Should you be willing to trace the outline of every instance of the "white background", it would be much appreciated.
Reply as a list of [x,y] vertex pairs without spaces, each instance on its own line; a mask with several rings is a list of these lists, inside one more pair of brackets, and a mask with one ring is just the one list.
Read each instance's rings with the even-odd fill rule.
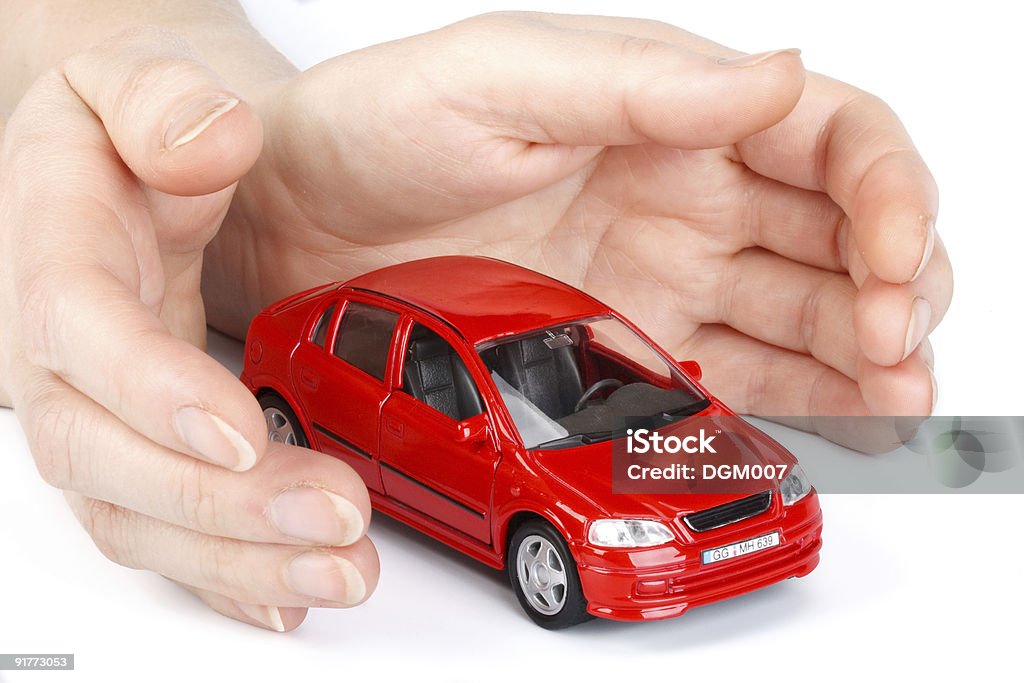
[[[526,620],[502,576],[378,515],[371,531],[382,557],[383,575],[374,599],[354,611],[315,611],[297,632],[278,636],[216,616],[188,594],[153,575],[122,569],[104,560],[74,522],[61,497],[38,480],[14,416],[0,409],[0,652],[75,652],[77,672],[3,674],[0,680],[204,679],[246,674],[260,680],[525,680],[663,678],[676,680],[787,679],[915,676],[1020,678],[1020,615],[1024,609],[1024,550],[1018,524],[1024,516],[1022,496],[823,496],[826,527],[822,564],[811,576],[693,611],[678,619],[650,624],[589,623],[566,632],[547,633]],[[946,10],[933,3],[860,2],[842,5],[817,2],[616,3],[595,1],[511,4],[515,8],[642,16],[668,21],[745,51],[800,46],[807,67],[852,82],[885,98],[901,116],[936,175],[943,199],[938,225],[956,270],[956,295],[946,321],[932,337],[937,357],[940,414],[1024,414],[1024,376],[1020,363],[1024,236],[1020,206],[1022,195],[1021,72],[1024,62],[1017,45],[1019,23],[993,2]],[[511,8],[490,2],[436,4],[307,2],[249,0],[246,4],[260,30],[303,68],[334,54],[436,27],[482,11]],[[230,365],[237,362],[238,347],[221,343],[215,354]]]

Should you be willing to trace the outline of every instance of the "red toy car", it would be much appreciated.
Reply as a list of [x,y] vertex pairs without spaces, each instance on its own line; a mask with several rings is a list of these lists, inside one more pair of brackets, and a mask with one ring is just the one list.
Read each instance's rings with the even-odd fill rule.
[[247,339],[243,380],[261,401],[271,439],[309,447],[343,459],[363,477],[376,508],[493,567],[506,568],[522,608],[543,628],[564,628],[595,615],[624,621],[673,617],[693,606],[726,598],[812,571],[818,562],[822,521],[816,494],[788,451],[756,430],[759,461],[789,465],[789,476],[757,493],[612,494],[612,449],[624,436],[608,427],[616,417],[652,414],[667,424],[683,424],[692,417],[735,415],[699,385],[700,369],[696,362],[676,362],[620,315],[579,290],[540,274],[491,258],[452,256],[412,261],[295,295],[267,308],[253,320]]

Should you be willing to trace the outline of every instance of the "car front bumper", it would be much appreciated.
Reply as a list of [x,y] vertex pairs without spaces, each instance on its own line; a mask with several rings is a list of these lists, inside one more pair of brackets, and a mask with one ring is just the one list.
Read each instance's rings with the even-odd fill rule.
[[[812,494],[795,505],[756,523],[746,522],[704,534],[695,534],[692,544],[626,551],[610,551],[581,546],[576,548],[581,584],[588,601],[588,611],[596,616],[617,620],[642,621],[676,617],[692,607],[732,597],[761,588],[788,578],[805,576],[818,565],[821,542],[822,518],[816,494]],[[769,533],[779,531],[782,537],[779,545],[762,551],[708,565],[701,565],[701,551]]]

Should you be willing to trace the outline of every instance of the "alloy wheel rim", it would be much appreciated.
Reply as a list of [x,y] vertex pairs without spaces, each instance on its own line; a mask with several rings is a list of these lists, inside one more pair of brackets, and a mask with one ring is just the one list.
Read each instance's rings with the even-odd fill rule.
[[516,559],[518,581],[524,595],[531,608],[546,616],[552,616],[560,612],[565,604],[568,586],[565,564],[558,550],[548,539],[538,535],[529,535],[519,545]]
[[293,427],[290,421],[282,411],[274,407],[267,407],[263,412],[267,426],[269,440],[272,442],[282,443],[288,445],[297,445],[297,438]]

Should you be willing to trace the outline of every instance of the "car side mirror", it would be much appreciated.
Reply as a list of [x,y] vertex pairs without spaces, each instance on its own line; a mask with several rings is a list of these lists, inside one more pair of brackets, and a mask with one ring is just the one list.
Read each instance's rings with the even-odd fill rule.
[[700,381],[702,374],[702,369],[698,362],[694,360],[684,360],[679,362],[681,369],[695,381]]
[[479,414],[462,420],[457,425],[455,440],[460,443],[467,443],[476,444],[485,441],[488,435],[488,421],[486,413]]

